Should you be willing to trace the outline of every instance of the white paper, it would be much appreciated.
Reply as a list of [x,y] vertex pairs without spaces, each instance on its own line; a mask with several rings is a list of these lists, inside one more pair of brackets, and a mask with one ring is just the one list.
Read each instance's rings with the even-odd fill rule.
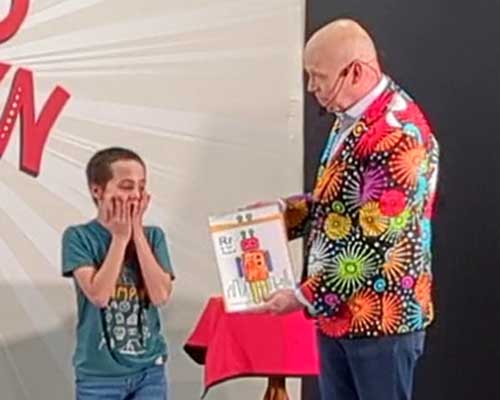
[[295,284],[284,221],[278,205],[272,205],[211,218],[209,220],[223,294],[226,312],[250,311],[263,303],[265,297],[281,288],[293,288]]

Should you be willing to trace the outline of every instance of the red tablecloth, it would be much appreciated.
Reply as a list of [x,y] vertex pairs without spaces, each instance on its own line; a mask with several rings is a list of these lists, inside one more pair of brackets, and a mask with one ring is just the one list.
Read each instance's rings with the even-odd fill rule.
[[285,316],[274,316],[267,314],[225,313],[222,298],[211,298],[205,308],[194,330],[184,346],[184,350],[196,363],[205,365],[204,378],[205,393],[214,385],[232,378],[254,376],[268,377],[273,376],[293,376],[297,377],[315,375],[320,371],[316,343],[316,330],[313,321],[307,319],[301,311]]

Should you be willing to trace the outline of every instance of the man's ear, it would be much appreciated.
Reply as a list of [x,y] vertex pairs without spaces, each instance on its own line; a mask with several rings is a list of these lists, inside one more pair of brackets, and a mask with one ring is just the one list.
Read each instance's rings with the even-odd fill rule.
[[362,78],[363,70],[362,65],[358,62],[354,62],[352,69],[353,71],[353,84],[356,84],[360,82]]

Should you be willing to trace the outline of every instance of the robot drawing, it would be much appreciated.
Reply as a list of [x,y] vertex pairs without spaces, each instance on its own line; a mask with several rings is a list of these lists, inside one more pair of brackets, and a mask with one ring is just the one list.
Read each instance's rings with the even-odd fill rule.
[[[269,252],[260,248],[260,240],[256,237],[253,229],[241,231],[241,238],[240,246],[242,251],[241,256],[237,257],[236,261],[239,277],[244,279],[248,283],[252,301],[256,304],[262,303],[269,294],[271,289],[270,276],[272,269],[272,265]],[[246,217],[247,222],[251,222],[252,218],[251,214],[247,214]],[[238,216],[238,223],[244,223],[243,216]]]

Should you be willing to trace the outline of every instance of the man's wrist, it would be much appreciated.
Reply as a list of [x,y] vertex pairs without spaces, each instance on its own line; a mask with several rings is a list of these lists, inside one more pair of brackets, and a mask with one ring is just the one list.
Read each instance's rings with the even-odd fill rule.
[[278,198],[277,200],[280,210],[282,213],[286,212],[287,208],[287,204],[286,200],[282,198]]
[[317,314],[317,312],[313,305],[308,301],[302,292],[301,287],[299,286],[295,288],[294,292],[295,296],[299,302],[300,303],[306,308],[309,313],[309,314],[313,315],[313,316]]

